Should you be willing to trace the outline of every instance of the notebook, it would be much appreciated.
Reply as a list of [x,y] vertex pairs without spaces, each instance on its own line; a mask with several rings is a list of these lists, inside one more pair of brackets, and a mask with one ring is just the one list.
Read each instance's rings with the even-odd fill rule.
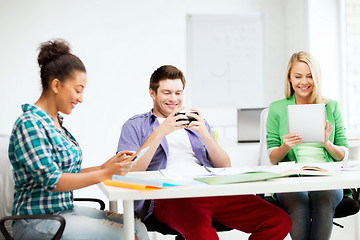
[[180,186],[177,184],[173,183],[169,181],[165,181],[158,179],[144,179],[132,177],[116,175],[113,175],[112,179],[110,180],[105,180],[104,183],[105,185],[118,187],[134,189],[141,190],[153,190],[160,189],[165,187],[169,187]]
[[206,183],[211,185],[226,184],[238,183],[247,182],[270,180],[270,179],[284,177],[284,176],[278,173],[276,173],[265,171],[252,171],[254,172],[238,173],[240,174],[222,175],[216,176],[202,177],[194,178],[195,180]]
[[324,142],[325,134],[325,126],[326,122],[325,117],[325,104],[300,104],[298,105],[288,105],[287,111],[288,121],[288,133],[295,133],[300,134],[303,138],[303,142],[307,143],[311,143]]

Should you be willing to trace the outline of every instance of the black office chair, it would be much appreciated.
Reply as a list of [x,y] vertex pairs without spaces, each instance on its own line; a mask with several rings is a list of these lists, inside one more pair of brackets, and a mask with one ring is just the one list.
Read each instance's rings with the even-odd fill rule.
[[[57,240],[61,239],[64,230],[66,225],[66,221],[62,216],[56,215],[46,214],[42,214],[44,215],[33,215],[11,216],[6,216],[0,219],[0,230],[6,240],[14,240],[5,225],[6,221],[12,221],[26,219],[46,219],[55,220],[60,222],[60,226],[58,230],[54,236],[53,236],[52,240]],[[99,206],[100,211],[105,209],[105,204],[101,199],[89,198],[74,198],[74,201],[80,201],[95,202],[99,203],[100,207]]]
[[[358,213],[360,209],[359,194],[360,189],[359,188],[357,189],[352,189],[352,196],[344,196],[342,200],[337,207],[335,213],[334,218],[341,218],[357,214]],[[333,224],[339,227],[344,228],[344,226],[335,222],[333,222]]]
[[[160,233],[164,235],[175,235],[175,240],[185,240],[185,239],[181,234],[164,223],[160,222],[156,217],[155,214],[152,213],[148,218],[144,219],[144,217],[150,205],[151,201],[152,200],[146,200],[143,207],[142,211],[139,216],[142,221],[146,226],[148,231],[155,231]],[[233,229],[223,225],[221,223],[214,221],[212,221],[212,225],[216,230],[218,232],[228,231],[233,230]]]

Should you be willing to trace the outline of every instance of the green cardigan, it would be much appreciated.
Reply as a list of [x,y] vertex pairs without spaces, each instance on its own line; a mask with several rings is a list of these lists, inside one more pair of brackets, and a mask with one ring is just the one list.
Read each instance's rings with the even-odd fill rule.
[[[294,95],[287,98],[277,101],[270,104],[266,127],[267,129],[267,148],[280,147],[283,142],[283,136],[288,134],[287,111],[287,106],[296,104]],[[345,129],[342,118],[339,105],[335,100],[329,100],[325,108],[325,118],[329,121],[329,125],[333,126],[333,130],[329,138],[330,142],[331,142],[335,145],[348,147],[348,144]],[[295,145],[288,153],[282,161],[293,161],[297,162],[297,145]],[[328,152],[324,148],[324,152],[325,156],[327,162],[331,162],[335,161]]]

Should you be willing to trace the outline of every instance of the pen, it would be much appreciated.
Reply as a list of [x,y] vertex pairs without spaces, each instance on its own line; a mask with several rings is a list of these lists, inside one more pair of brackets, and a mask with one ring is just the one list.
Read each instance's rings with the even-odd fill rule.
[[203,165],[206,171],[210,173],[213,173],[211,170],[204,165]]

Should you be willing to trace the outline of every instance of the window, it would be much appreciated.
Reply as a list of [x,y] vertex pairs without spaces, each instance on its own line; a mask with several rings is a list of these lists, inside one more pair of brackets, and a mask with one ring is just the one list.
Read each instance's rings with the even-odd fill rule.
[[348,94],[348,129],[353,132],[356,132],[359,138],[360,128],[360,1],[356,0],[346,0],[346,29],[347,61]]

